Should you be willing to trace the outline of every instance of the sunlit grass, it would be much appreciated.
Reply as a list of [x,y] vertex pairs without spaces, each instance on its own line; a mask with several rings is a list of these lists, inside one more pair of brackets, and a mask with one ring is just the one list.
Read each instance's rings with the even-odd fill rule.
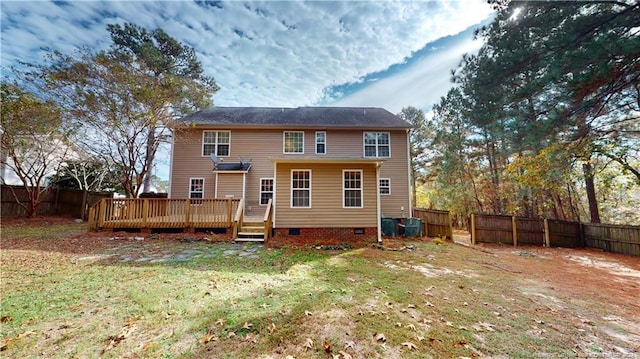
[[[289,355],[299,358],[327,357],[325,341],[333,355],[343,351],[355,357],[400,357],[404,358],[493,356],[512,357],[529,357],[533,355],[570,355],[576,349],[568,338],[581,336],[576,327],[562,322],[545,296],[533,301],[525,288],[530,287],[549,298],[562,293],[548,293],[516,274],[499,270],[485,265],[494,259],[488,254],[452,244],[416,243],[416,250],[396,252],[369,248],[346,251],[330,251],[311,249],[259,249],[256,259],[224,255],[232,246],[228,244],[184,243],[175,241],[175,251],[207,248],[213,255],[206,258],[150,264],[120,263],[109,259],[81,260],[74,256],[32,251],[3,250],[2,273],[3,279],[1,316],[6,318],[1,331],[4,354],[10,357],[94,357],[219,357],[224,358],[285,357]],[[563,304],[564,310],[575,312],[577,304]]]

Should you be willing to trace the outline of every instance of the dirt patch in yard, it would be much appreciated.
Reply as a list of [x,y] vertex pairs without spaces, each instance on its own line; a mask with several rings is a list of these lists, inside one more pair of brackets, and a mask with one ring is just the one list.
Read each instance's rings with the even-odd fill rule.
[[[640,279],[640,258],[590,249],[579,248],[575,249],[528,247],[516,247],[500,245],[488,245],[484,244],[474,247],[479,249],[488,251],[497,255],[495,262],[487,263],[487,265],[500,266],[506,271],[516,272],[528,277],[533,281],[548,288],[578,295],[585,295],[595,299],[627,307],[637,313],[640,312]],[[543,260],[530,260],[533,256]]]

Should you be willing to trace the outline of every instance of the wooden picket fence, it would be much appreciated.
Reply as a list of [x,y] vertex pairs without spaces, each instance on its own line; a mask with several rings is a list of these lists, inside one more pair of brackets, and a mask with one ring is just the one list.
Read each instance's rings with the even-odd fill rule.
[[581,223],[555,220],[498,215],[472,214],[470,222],[472,243],[498,243],[518,245],[537,245],[549,247],[566,247],[570,248],[583,247],[598,248],[609,252],[640,256],[640,226]]

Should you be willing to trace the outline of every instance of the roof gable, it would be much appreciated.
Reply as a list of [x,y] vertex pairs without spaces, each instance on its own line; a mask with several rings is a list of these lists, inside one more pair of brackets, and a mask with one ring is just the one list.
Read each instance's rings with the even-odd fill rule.
[[308,107],[286,108],[248,107],[212,107],[194,113],[180,119],[177,123],[207,127],[244,127],[315,128],[362,128],[407,129],[413,126],[383,108],[363,107]]

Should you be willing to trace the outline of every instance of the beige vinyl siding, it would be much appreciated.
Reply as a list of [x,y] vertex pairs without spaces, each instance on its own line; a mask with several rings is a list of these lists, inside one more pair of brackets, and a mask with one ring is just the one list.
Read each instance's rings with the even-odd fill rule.
[[212,173],[213,165],[210,158],[202,156],[202,130],[177,130],[174,134],[172,157],[172,173],[170,194],[172,198],[188,198],[189,194],[189,178],[205,178],[205,183],[204,194],[205,198],[213,198],[215,193],[215,180]]
[[[310,164],[279,163],[277,167],[276,180],[276,226],[280,228],[350,227],[373,227],[377,226],[376,195],[376,173],[375,164],[322,164],[318,163]],[[291,208],[291,172],[295,169],[311,170],[311,208]],[[353,170],[362,170],[363,208],[343,208],[342,182],[344,169]]]
[[[389,178],[391,186],[391,195],[381,195],[381,215],[389,217],[399,217],[403,216],[408,217],[410,214],[409,206],[410,202],[409,177],[408,165],[407,140],[406,131],[391,131],[391,157],[385,159],[380,169],[380,178]],[[400,211],[402,206],[405,211]]]
[[[243,194],[243,173],[218,173],[218,181],[217,198],[224,198],[231,195],[235,198],[242,198]],[[213,176],[215,177],[215,173]]]
[[[305,154],[283,154],[283,133],[286,129],[245,129],[219,128],[231,131],[231,142],[230,156],[222,158],[223,162],[237,162],[239,154],[247,161],[251,160],[252,166],[246,177],[246,186],[245,199],[248,205],[255,206],[259,205],[260,187],[260,178],[274,178],[274,167],[273,158],[304,158],[308,157],[325,158],[363,158],[363,134],[366,130],[358,129],[304,129]],[[201,177],[205,179],[205,198],[212,198],[215,193],[215,176],[211,159],[202,156],[202,130],[212,130],[204,127],[176,131],[175,135],[172,164],[171,198],[188,198],[189,178]],[[407,156],[407,136],[405,130],[369,130],[379,132],[390,132],[391,158],[385,158],[380,170],[380,178],[391,178],[391,196],[381,196],[381,213],[386,216],[400,217],[403,213],[399,208],[404,207],[404,215],[409,216],[409,198]],[[326,131],[326,154],[315,155],[315,131]],[[338,180],[337,185],[337,204],[341,204],[341,184]],[[375,185],[366,184],[365,191],[376,189]],[[289,187],[286,187],[287,197],[285,204],[289,205]],[[321,193],[314,186],[313,191],[314,198]],[[373,200],[376,198],[367,195],[365,200]],[[217,196],[224,197],[223,193],[219,191]],[[276,192],[281,190],[276,183]],[[297,168],[308,168],[305,164]],[[292,128],[287,130],[295,131],[300,129]],[[336,177],[340,179],[341,169]],[[237,174],[240,184],[241,176]]]

